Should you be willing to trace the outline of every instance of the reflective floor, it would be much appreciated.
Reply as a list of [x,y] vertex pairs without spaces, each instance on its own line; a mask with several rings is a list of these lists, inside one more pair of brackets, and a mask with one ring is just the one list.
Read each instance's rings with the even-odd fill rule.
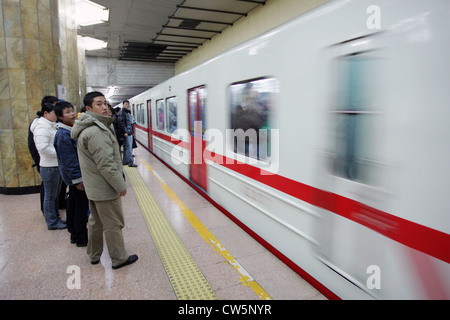
[[[0,299],[81,299],[85,300],[108,299],[133,299],[172,300],[183,299],[174,288],[174,282],[155,245],[155,236],[150,233],[149,222],[138,203],[141,196],[136,194],[136,183],[142,179],[163,214],[190,256],[213,291],[218,300],[259,300],[263,299],[314,300],[326,298],[225,216],[143,148],[135,149],[137,169],[127,169],[127,195],[122,198],[125,218],[124,236],[126,248],[129,254],[138,254],[139,260],[135,263],[117,270],[111,269],[111,261],[105,247],[100,264],[91,265],[85,248],[80,248],[71,243],[67,230],[48,231],[40,208],[39,194],[12,196],[0,195]],[[203,239],[205,232],[219,243],[220,250]],[[130,180],[130,170],[137,170],[138,176]],[[221,253],[225,249],[231,259]],[[65,210],[60,210],[61,216],[65,217]],[[194,226],[191,221],[201,221]],[[187,219],[186,212],[192,213]]]

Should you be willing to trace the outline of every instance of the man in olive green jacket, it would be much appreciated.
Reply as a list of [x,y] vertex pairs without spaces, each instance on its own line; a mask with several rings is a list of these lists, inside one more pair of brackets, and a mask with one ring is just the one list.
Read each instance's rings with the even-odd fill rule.
[[85,190],[88,198],[91,212],[88,224],[88,244],[87,251],[93,265],[98,263],[103,250],[103,231],[107,243],[108,251],[112,261],[112,268],[116,269],[133,263],[138,259],[137,255],[127,255],[122,234],[124,223],[121,197],[126,195],[126,184],[124,179],[122,163],[118,142],[112,125],[114,118],[107,116],[108,106],[102,92],[90,92],[84,98],[84,102],[87,112],[80,115],[72,130],[72,138],[77,140],[77,149]]

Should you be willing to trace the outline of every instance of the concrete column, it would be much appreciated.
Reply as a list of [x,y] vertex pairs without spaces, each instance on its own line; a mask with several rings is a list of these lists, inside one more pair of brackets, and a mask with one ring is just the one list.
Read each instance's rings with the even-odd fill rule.
[[[39,174],[32,166],[33,162],[30,155],[27,142],[29,125],[36,116],[36,112],[41,109],[40,103],[43,97],[47,95],[57,96],[57,85],[63,85],[66,89],[66,100],[79,107],[80,102],[80,95],[85,93],[85,84],[84,55],[80,56],[80,64],[77,43],[74,0],[0,0],[0,193],[24,193],[37,191],[41,182]],[[84,87],[80,89],[80,81]]]

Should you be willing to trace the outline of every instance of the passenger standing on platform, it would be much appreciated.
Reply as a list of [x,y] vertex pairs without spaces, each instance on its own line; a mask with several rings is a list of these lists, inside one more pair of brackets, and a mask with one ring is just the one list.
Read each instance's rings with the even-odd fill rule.
[[57,118],[55,113],[53,104],[45,103],[38,115],[40,118],[32,125],[30,129],[33,134],[34,141],[40,157],[40,173],[44,186],[45,193],[44,198],[44,216],[49,230],[64,229],[67,227],[65,222],[60,219],[58,208],[58,200],[61,188],[62,180],[58,168],[58,163],[55,149],[53,145],[54,137],[56,133],[56,122]]
[[110,103],[108,101],[107,104],[108,107],[107,112],[107,116],[112,117],[113,113],[113,109]]
[[76,114],[73,105],[68,102],[58,102],[55,107],[55,112],[58,119],[57,130],[54,141],[54,146],[57,154],[58,166],[62,179],[69,187],[69,194],[66,212],[68,230],[70,234],[71,243],[76,243],[77,247],[86,247],[88,242],[87,222],[89,206],[89,202],[85,192],[82,176],[77,153],[77,141],[71,138],[71,132],[76,118]]
[[104,233],[113,269],[119,268],[134,263],[138,259],[137,255],[128,255],[125,248],[122,232],[124,221],[121,197],[126,195],[126,186],[118,143],[112,125],[114,118],[108,116],[107,105],[104,95],[99,92],[90,92],[83,98],[87,113],[82,113],[72,129],[71,137],[77,140],[77,148],[83,180],[91,211],[88,223],[88,243],[87,252],[90,257],[92,265],[100,262],[100,258],[103,251],[103,233]]
[[120,130],[118,122],[118,116],[121,109],[119,108],[121,107],[117,107],[112,109],[112,117],[115,118],[113,124],[117,139],[118,139],[119,146],[119,150],[122,146],[124,141],[124,137],[123,136],[120,132]]
[[[133,153],[133,149],[137,148],[137,145],[134,133],[134,132],[133,130],[133,134],[132,149],[132,157],[135,157]],[[134,117],[132,113],[130,111],[130,119],[133,127],[134,125],[135,123],[136,125],[136,122]]]
[[[40,112],[38,112],[37,116],[32,122],[29,127],[28,138],[28,146],[31,156],[34,161],[34,163],[32,167],[36,167],[38,172],[40,173],[40,165],[39,167],[40,158],[39,153],[35,145],[34,138],[33,134],[30,127],[35,127],[40,116],[39,117]],[[53,96],[45,96],[41,102],[41,108],[45,103],[49,103],[55,105],[59,101],[57,97]],[[41,210],[44,214],[43,206],[44,202],[44,196],[45,194],[43,182],[42,181],[40,189],[40,198]]]
[[120,110],[120,108],[116,107],[118,108],[111,108],[112,115],[110,116],[114,118],[113,125],[116,136],[118,140],[119,146],[119,150],[123,144],[123,136],[120,135],[120,132],[118,122],[118,114]]
[[130,167],[138,167],[134,164],[133,153],[132,155],[133,149],[132,147],[133,143],[133,133],[134,135],[133,126],[133,120],[130,109],[130,105],[128,100],[123,100],[123,107],[118,116],[118,120],[119,130],[120,134],[124,136],[123,151],[123,162],[122,160],[123,165],[127,165]]

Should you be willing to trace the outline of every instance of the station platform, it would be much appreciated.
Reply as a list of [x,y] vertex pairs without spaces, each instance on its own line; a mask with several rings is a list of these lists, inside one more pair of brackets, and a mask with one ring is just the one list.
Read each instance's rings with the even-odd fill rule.
[[[122,198],[125,222],[123,232],[127,253],[140,256],[136,263],[113,271],[106,246],[99,265],[91,265],[86,249],[70,243],[68,229],[48,231],[40,208],[39,194],[14,196],[10,195],[0,195],[0,299],[5,300],[142,300],[327,300],[324,296],[277,258],[146,150],[140,146],[134,150],[137,168],[125,168],[127,179],[127,195]],[[66,211],[60,210],[63,220]]]

